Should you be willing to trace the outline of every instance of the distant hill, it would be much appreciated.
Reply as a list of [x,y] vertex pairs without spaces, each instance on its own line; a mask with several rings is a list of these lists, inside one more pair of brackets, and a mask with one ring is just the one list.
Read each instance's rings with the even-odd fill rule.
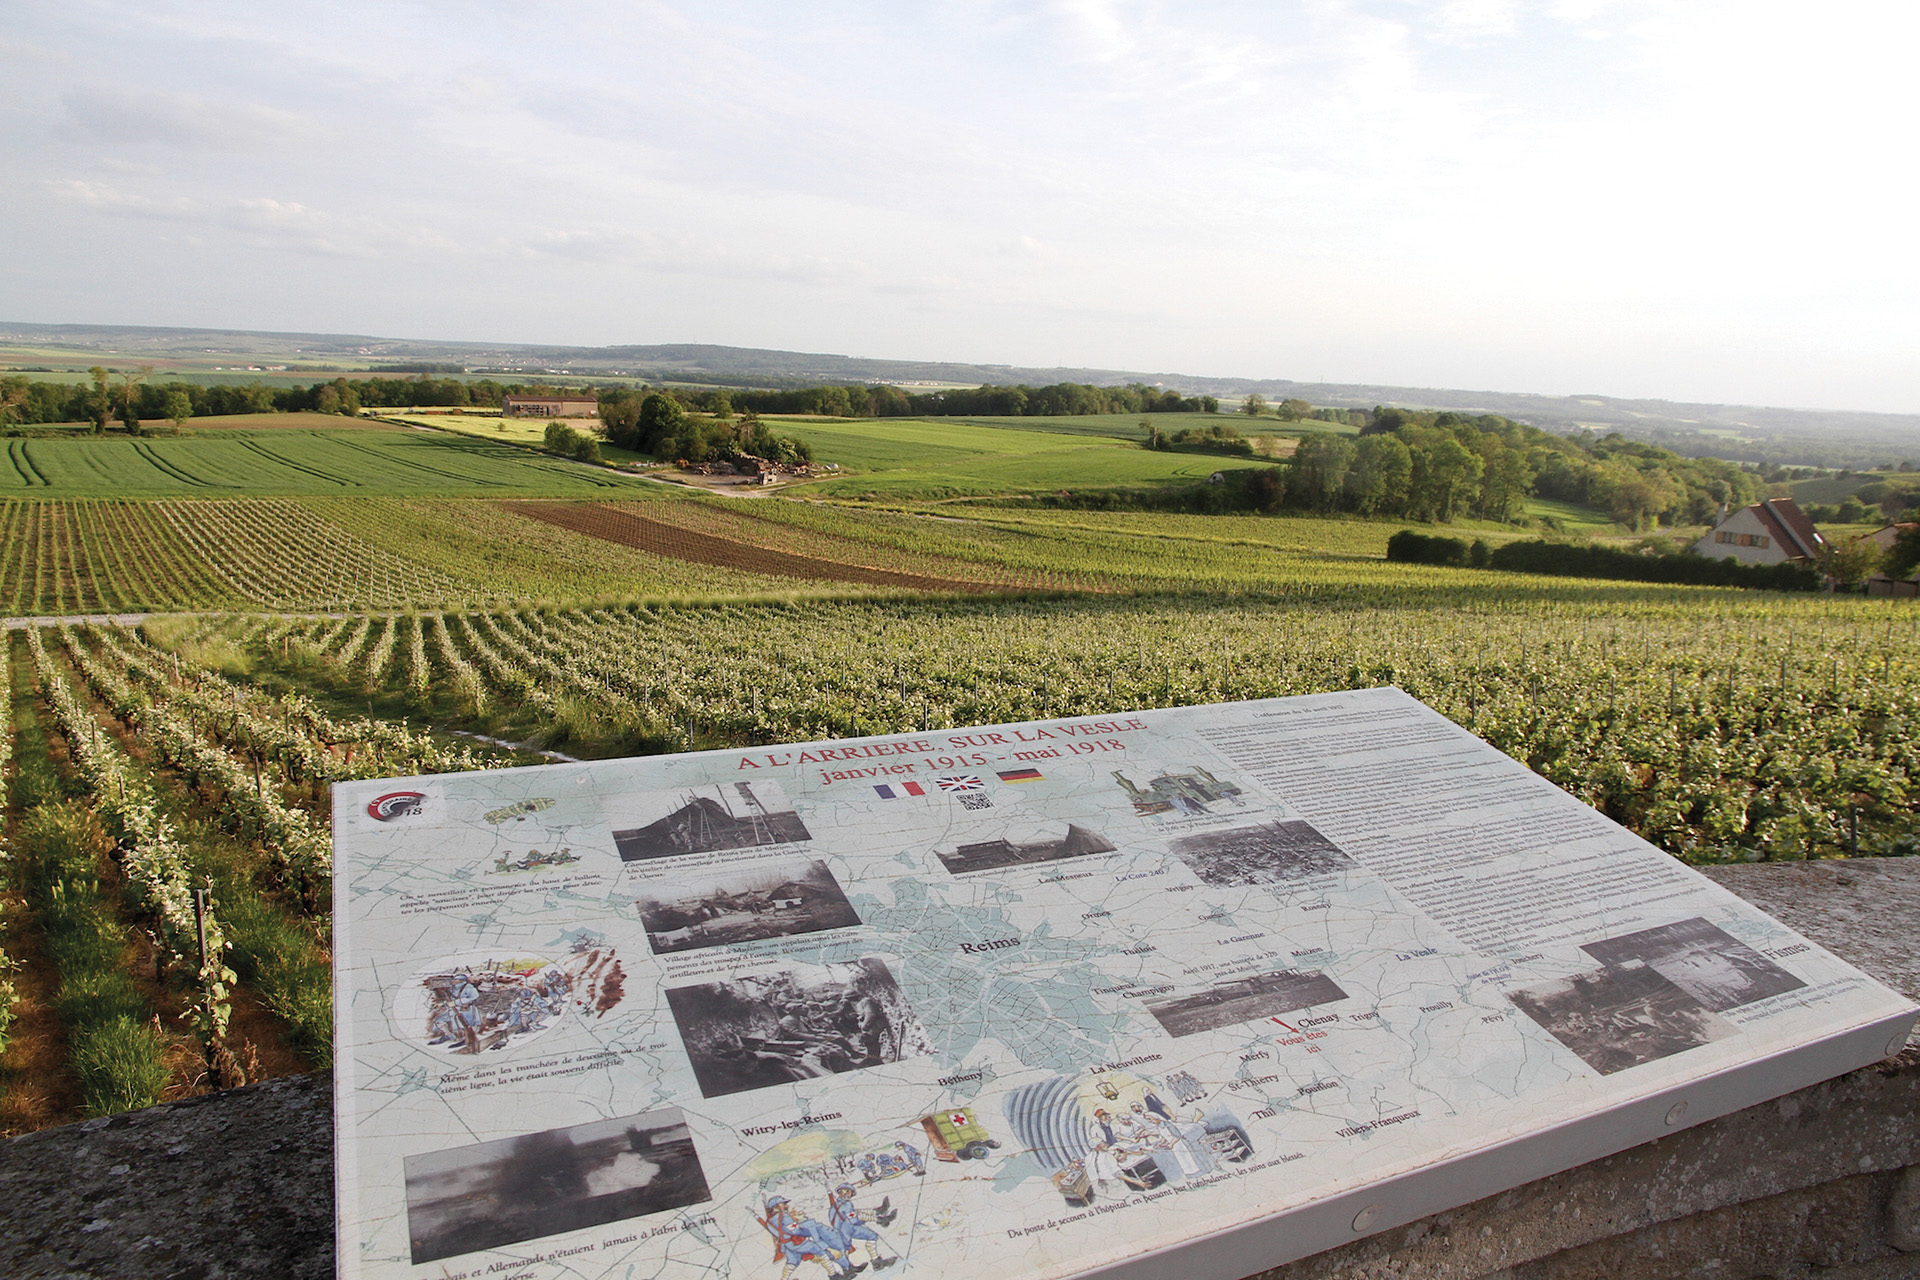
[[1694,456],[1709,454],[1741,461],[1855,467],[1920,460],[1920,414],[1893,414],[1639,400],[1595,395],[1571,396],[1210,376],[1148,371],[892,360],[702,344],[627,345],[591,347],[429,341],[357,335],[0,322],[0,367],[144,360],[207,367],[222,362],[268,362],[319,372],[413,365],[515,376],[634,377],[654,381],[736,387],[794,387],[836,382],[975,385],[1075,382],[1102,385],[1142,382],[1234,403],[1255,392],[1273,400],[1292,396],[1325,406],[1366,407],[1381,404],[1499,414],[1554,431],[1616,431]]

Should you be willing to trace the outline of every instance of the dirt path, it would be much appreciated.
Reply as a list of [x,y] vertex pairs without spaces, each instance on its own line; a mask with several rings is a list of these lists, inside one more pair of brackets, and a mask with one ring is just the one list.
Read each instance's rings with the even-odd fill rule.
[[512,511],[570,531],[628,546],[664,557],[775,576],[850,582],[938,591],[984,592],[1009,590],[1007,585],[901,572],[774,550],[610,508],[577,503],[516,501],[505,505]]
[[30,627],[46,627],[62,625],[109,625],[134,626],[146,621],[152,614],[142,613],[103,614],[81,614],[50,616],[24,616],[0,618],[0,631],[24,630]]

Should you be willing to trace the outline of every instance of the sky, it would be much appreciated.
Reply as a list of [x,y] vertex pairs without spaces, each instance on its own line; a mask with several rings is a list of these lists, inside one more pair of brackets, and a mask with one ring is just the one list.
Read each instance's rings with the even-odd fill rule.
[[580,345],[703,342],[880,357],[1920,412],[1920,209],[1910,55],[1920,44],[1920,6],[1904,1],[1539,0],[825,1],[483,0],[434,3],[7,0],[0,39],[0,320],[168,325]]

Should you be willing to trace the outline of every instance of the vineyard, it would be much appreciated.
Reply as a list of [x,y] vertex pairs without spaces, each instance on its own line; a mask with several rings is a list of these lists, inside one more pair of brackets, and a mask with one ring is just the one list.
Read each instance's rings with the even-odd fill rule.
[[1418,602],[1360,586],[1258,600],[1209,597],[759,605],[398,617],[367,624],[226,622],[218,634],[328,689],[385,696],[392,707],[593,753],[712,748],[1058,717],[1397,684],[1655,843],[1695,861],[1904,852],[1915,844],[1911,780],[1920,766],[1920,707],[1913,612],[1849,601],[1754,601],[1710,591],[1618,591],[1610,602],[1582,603],[1517,592],[1501,602],[1435,590]]
[[[1311,583],[1423,584],[1431,575],[1382,562],[1387,526],[1351,520],[1176,516],[982,509],[953,514],[845,508],[810,502],[718,500],[656,486],[648,501],[299,498],[0,500],[0,531],[9,552],[0,564],[0,616],[29,616],[251,608],[299,612],[440,610],[641,600],[694,601],[843,594],[850,587],[869,592],[1292,590]],[[1498,541],[1515,533],[1462,530]]]
[[[331,1062],[329,784],[337,781],[588,757],[845,737],[1396,684],[1675,855],[1694,862],[1920,853],[1918,614],[1904,602],[1571,580],[1385,562],[1390,525],[1348,519],[1168,515],[945,504],[891,509],[788,500],[724,501],[654,484],[620,493],[512,490],[476,497],[367,493],[0,498],[0,611],[34,620],[9,640],[0,759],[8,800],[0,875],[0,1131],[15,1132]],[[56,624],[60,614],[162,613],[133,627]],[[1497,543],[1521,531],[1480,526],[1448,531]],[[266,441],[298,461],[299,431]]]
[[623,494],[632,492],[641,482],[606,470],[575,465],[502,443],[432,431],[347,429],[241,431],[197,428],[174,438],[81,437],[4,440],[6,465],[0,467],[0,494],[25,497],[140,497],[332,494],[399,495]]
[[[1047,574],[986,563],[950,562],[760,521],[728,520],[712,500],[600,504],[379,499],[247,499],[0,501],[0,533],[9,552],[0,565],[0,615],[27,616],[246,608],[313,612],[402,610],[615,599],[704,599],[825,593],[849,583],[940,590],[1046,585]],[[781,539],[808,544],[782,551]]]
[[385,720],[330,716],[304,698],[271,695],[182,660],[124,629],[25,630],[10,654],[11,726],[19,744],[8,794],[12,815],[1,949],[9,960],[1,1037],[8,1057],[0,1125],[12,1132],[84,1114],[107,1114],[202,1090],[330,1064],[331,1057],[328,784],[346,778],[471,769],[510,759],[435,742]]

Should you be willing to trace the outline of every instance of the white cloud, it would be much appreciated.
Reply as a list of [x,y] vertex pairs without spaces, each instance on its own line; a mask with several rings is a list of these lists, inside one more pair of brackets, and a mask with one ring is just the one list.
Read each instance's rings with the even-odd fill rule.
[[1440,0],[1433,9],[1436,38],[1448,43],[1468,44],[1487,39],[1513,36],[1518,32],[1520,7],[1518,0]]
[[79,179],[46,180],[44,187],[54,199],[81,206],[103,213],[144,218],[180,219],[195,216],[195,207],[192,201],[183,196],[159,199],[136,193],[130,193],[104,183]]
[[184,93],[149,89],[131,90],[102,85],[89,85],[71,90],[64,96],[67,134],[84,140],[112,144],[158,144],[171,147],[240,151],[299,145],[310,140],[314,130],[299,114],[256,103],[224,101]]

